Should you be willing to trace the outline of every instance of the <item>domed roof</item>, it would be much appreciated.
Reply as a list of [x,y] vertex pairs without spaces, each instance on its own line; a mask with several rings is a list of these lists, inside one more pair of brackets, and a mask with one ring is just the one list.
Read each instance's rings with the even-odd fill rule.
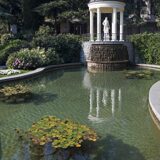
[[109,1],[113,1],[124,2],[125,4],[125,0],[90,0],[89,4],[90,3],[96,2]]

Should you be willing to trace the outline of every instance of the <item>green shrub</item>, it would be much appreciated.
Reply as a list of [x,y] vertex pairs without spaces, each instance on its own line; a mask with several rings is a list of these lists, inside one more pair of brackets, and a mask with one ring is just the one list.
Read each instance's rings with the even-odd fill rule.
[[39,30],[36,32],[31,43],[33,48],[37,47],[41,47],[46,49],[50,48],[54,48],[54,42],[55,36],[53,36],[53,30],[48,26],[40,26]]
[[49,35],[42,36],[38,36],[34,37],[31,44],[32,44],[32,47],[42,47],[46,49],[50,48],[54,48],[56,52],[63,61],[64,63],[68,63],[79,62],[80,60],[80,55],[81,45],[79,36],[77,36],[70,34],[62,34],[55,36],[53,36],[49,34]]
[[2,33],[3,34],[4,34],[8,32],[8,24],[1,20],[0,21],[0,38]]
[[7,60],[8,56],[13,53],[20,50],[21,48],[25,48],[29,46],[28,42],[22,40],[16,39],[18,40],[11,40],[7,43],[2,45],[0,45],[0,65],[5,65]]
[[19,69],[33,69],[47,65],[54,64],[52,63],[56,64],[60,63],[60,59],[56,53],[53,49],[48,49],[47,51],[43,48],[41,48],[37,47],[39,48],[29,49],[22,49],[19,51],[9,56],[9,57],[7,61],[7,66],[8,68]]
[[40,26],[38,31],[35,33],[35,37],[46,36],[55,34],[54,33],[54,31],[51,27],[43,25],[41,26]]
[[70,34],[66,34],[66,35],[61,34],[61,35],[56,36],[55,42],[54,46],[55,44],[55,49],[58,54],[59,54],[61,58],[63,58],[64,63],[68,63],[79,62],[80,60],[80,52],[81,48],[80,37],[75,35]]
[[6,33],[6,34],[1,35],[0,43],[3,44],[7,43],[7,41],[8,43],[11,38],[11,34]]
[[142,33],[144,34],[140,34],[132,35],[130,38],[131,42],[133,42],[136,52],[139,56],[141,58],[142,62],[150,64],[160,64],[160,33],[155,33],[157,34],[151,33]]
[[31,43],[31,46],[34,48],[39,47],[47,49],[50,48],[54,48],[55,38],[54,36],[49,35],[47,36],[41,36],[33,37],[33,39]]

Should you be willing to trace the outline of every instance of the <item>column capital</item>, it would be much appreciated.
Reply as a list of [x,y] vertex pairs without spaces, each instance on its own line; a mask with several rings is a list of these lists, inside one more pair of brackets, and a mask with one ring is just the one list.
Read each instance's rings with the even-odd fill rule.
[[90,12],[93,12],[93,9],[89,9]]
[[115,6],[113,9],[113,12],[117,12],[117,8]]

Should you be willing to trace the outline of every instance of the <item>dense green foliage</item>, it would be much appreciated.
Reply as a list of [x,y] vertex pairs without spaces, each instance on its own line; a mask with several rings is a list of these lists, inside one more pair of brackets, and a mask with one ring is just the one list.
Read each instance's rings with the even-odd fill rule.
[[17,39],[18,40],[12,40],[12,39],[8,41],[8,37],[7,39],[4,40],[3,38],[3,41],[4,43],[0,45],[0,65],[5,65],[7,60],[8,56],[13,53],[20,50],[21,48],[25,48],[28,47],[29,44],[25,41]]
[[59,35],[55,37],[54,46],[56,51],[63,60],[63,63],[67,63],[80,62],[80,54],[81,46],[79,37],[74,35],[68,34],[66,35]]
[[[18,27],[19,37],[24,40],[14,40],[15,35],[5,34],[0,36],[1,40],[0,49],[0,65],[5,65],[6,62],[9,55],[15,52],[18,52],[9,57],[8,66],[15,68],[12,65],[16,58],[24,58],[26,65],[30,59],[23,53],[23,48],[29,48],[28,51],[30,52],[36,48],[39,47],[45,50],[47,53],[49,49],[52,54],[48,55],[50,62],[42,63],[36,62],[41,66],[52,64],[63,63],[80,62],[80,52],[81,46],[79,37],[69,34],[65,35],[61,34],[57,35],[60,31],[60,24],[63,22],[69,22],[74,29],[76,28],[74,23],[85,24],[89,19],[89,13],[87,3],[88,5],[89,0],[33,0],[0,0],[0,32],[2,33],[6,32],[7,27],[8,31],[12,24],[17,24]],[[156,35],[152,34],[148,35],[144,34],[142,35],[136,35],[131,38],[140,55],[141,59],[147,63],[152,63],[159,64],[160,59],[159,52],[159,44],[157,43],[159,40],[159,34]],[[125,17],[129,19],[129,15],[134,15],[135,21],[136,24],[141,21],[140,15],[143,7],[146,6],[145,2],[142,0],[136,1],[128,0],[126,3],[127,7],[126,8]],[[158,17],[160,14],[160,0],[151,0],[152,13]],[[36,57],[30,55],[34,63]],[[38,60],[40,55],[36,54]],[[36,68],[33,66],[31,66],[27,68]],[[16,68],[21,68],[20,66],[16,66]],[[36,29],[41,26],[38,31]],[[21,67],[26,69],[26,66]],[[20,48],[22,50],[19,52]]]
[[[71,121],[69,120],[62,120],[52,116],[48,116],[43,118],[39,121],[37,123],[33,123],[32,127],[26,132],[26,136],[20,135],[22,137],[26,138],[31,141],[32,144],[39,145],[43,146],[48,143],[52,143],[53,148],[56,149],[66,149],[76,147],[78,148],[81,147],[82,143],[86,141],[96,141],[97,139],[97,134],[91,129],[84,125],[79,124]],[[19,130],[15,130],[19,133],[20,133]]]
[[88,0],[58,0],[60,1],[53,0],[49,0],[44,3],[43,3],[36,8],[35,7],[35,11],[39,13],[41,15],[45,17],[47,17],[52,20],[53,20],[53,22],[56,33],[58,33],[58,30],[60,22],[65,21],[67,21],[66,20],[71,22],[76,18],[78,18],[81,22],[82,20],[85,21],[88,17],[88,10],[87,6]]
[[155,33],[144,33],[142,34],[132,35],[130,38],[133,43],[136,50],[136,53],[140,56],[141,60],[145,63],[152,64],[160,64],[160,35],[159,33],[153,34]]
[[21,69],[33,69],[44,66],[49,65],[53,63],[55,64],[60,63],[58,55],[56,55],[55,51],[52,49],[48,49],[47,51],[44,49],[40,48],[36,48],[34,49],[22,49],[19,51],[9,56],[8,60],[7,61],[7,66],[8,68]]
[[21,15],[20,16],[21,12],[21,0],[0,0],[0,16],[1,20],[8,21],[6,22],[13,23],[17,22]]
[[35,47],[41,47],[46,49],[50,48],[54,48],[56,52],[59,56],[63,63],[79,62],[80,60],[80,52],[81,48],[80,37],[75,35],[69,34],[60,34],[56,36],[53,36],[52,34],[53,30],[52,30],[48,27],[40,27],[40,30],[37,32],[36,32],[35,36],[32,41],[32,46]]
[[[24,41],[18,40],[9,40],[9,42],[7,38],[7,43],[1,46],[0,50],[2,51],[0,55],[1,57],[1,64],[5,65],[6,59],[7,61],[7,67],[17,69],[34,69],[40,67],[49,65],[53,65],[63,63],[67,63],[80,62],[80,55],[81,45],[79,36],[77,36],[69,34],[53,36],[50,34],[54,31],[48,27],[44,27],[40,27],[40,30],[36,33],[31,42]],[[15,54],[10,54],[13,53]]]
[[[50,22],[50,24],[54,26],[56,33],[59,31],[59,26],[60,22],[64,22],[66,21],[73,22],[76,18],[80,22],[84,22],[89,19],[88,4],[89,0],[37,0],[31,1],[33,0],[0,0],[0,20],[4,22],[4,21],[10,24],[17,23],[15,24],[21,25],[23,29],[32,30],[37,29],[39,25],[43,24],[47,18]],[[127,7],[126,8],[126,17],[128,17],[128,15],[133,15],[133,13],[136,20],[135,22],[137,22],[141,19],[140,17],[141,11],[145,4],[144,0],[132,1],[134,0],[127,0],[126,3]],[[150,0],[152,8],[152,13],[159,17],[160,15],[160,1],[158,0]]]

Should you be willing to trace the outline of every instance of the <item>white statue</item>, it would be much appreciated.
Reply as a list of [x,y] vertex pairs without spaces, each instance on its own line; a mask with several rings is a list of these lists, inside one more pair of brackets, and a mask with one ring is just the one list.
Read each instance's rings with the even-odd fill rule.
[[104,29],[103,27],[104,35],[104,41],[110,40],[109,29],[110,31],[110,25],[108,19],[108,18],[107,16],[103,22]]

